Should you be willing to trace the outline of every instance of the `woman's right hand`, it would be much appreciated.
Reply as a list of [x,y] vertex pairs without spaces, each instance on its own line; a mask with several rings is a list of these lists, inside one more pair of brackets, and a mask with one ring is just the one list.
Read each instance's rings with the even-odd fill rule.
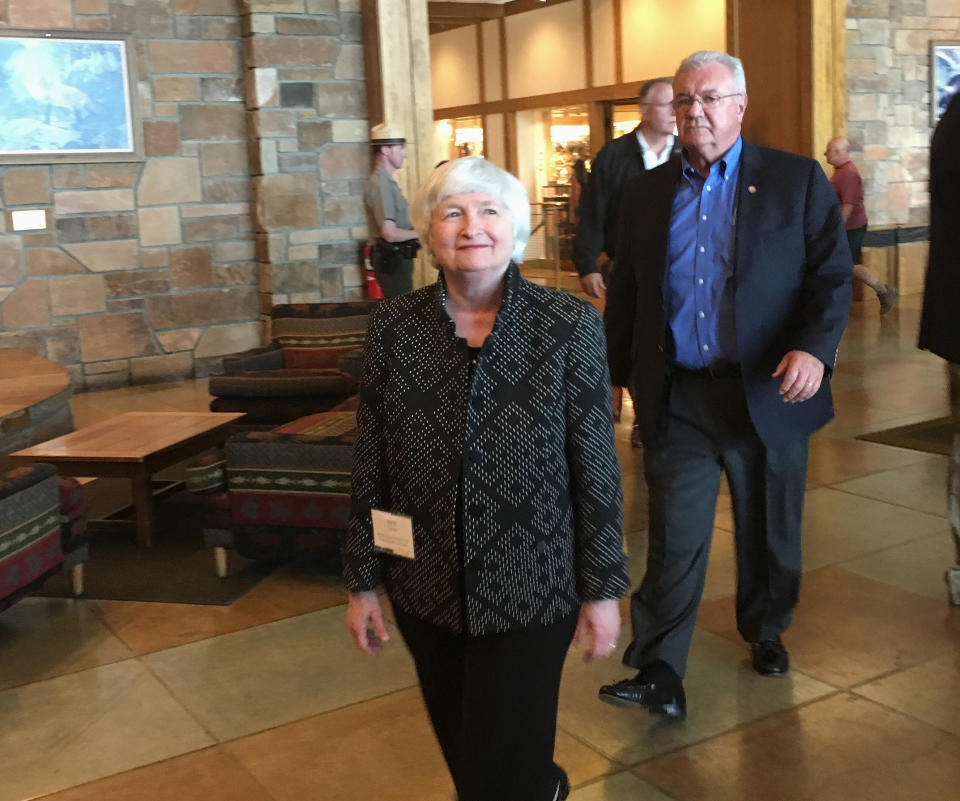
[[350,593],[346,621],[356,646],[361,650],[373,656],[377,655],[382,648],[382,644],[389,640],[389,634],[385,625],[379,600],[375,592]]

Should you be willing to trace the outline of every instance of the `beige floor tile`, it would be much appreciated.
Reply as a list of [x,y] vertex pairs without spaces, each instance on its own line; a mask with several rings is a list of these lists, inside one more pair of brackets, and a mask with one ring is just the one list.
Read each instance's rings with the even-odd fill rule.
[[825,436],[838,437],[854,437],[882,430],[919,423],[942,415],[923,410],[907,414],[900,412],[847,403],[836,407],[836,415],[821,431]]
[[273,801],[272,797],[244,768],[233,755],[221,747],[213,747],[99,780],[43,797],[42,801]]
[[960,738],[908,718],[863,699],[841,695],[795,709],[642,766],[633,771],[683,801],[939,801],[955,795],[960,783]]
[[230,606],[104,601],[97,602],[104,620],[113,632],[137,654],[157,651],[346,603],[346,594],[339,577],[317,574],[309,570],[309,563],[299,563],[278,570]]
[[[277,801],[320,797],[327,801],[364,801],[370,798],[450,801],[453,796],[453,786],[435,739],[418,688],[411,688],[234,741],[227,746]],[[565,767],[573,783],[589,781],[608,772],[613,766],[605,759],[561,730],[558,734],[556,760]]]
[[944,601],[949,597],[945,576],[946,568],[955,563],[956,555],[953,539],[949,529],[945,528],[940,534],[922,538],[870,554],[842,563],[843,569],[928,597]]
[[25,598],[0,615],[0,689],[37,681],[127,659],[133,654],[102,622],[95,606],[92,602],[46,598]]
[[[900,506],[829,488],[816,488],[806,492],[803,516],[803,565],[805,571],[847,560],[941,531],[944,525],[944,519]],[[733,531],[733,512],[722,512],[717,515],[716,527]]]
[[355,649],[344,624],[344,607],[337,607],[146,655],[142,659],[158,674],[180,701],[221,740],[236,738],[417,684],[412,662],[395,628],[391,630],[391,640],[378,657],[370,657]]
[[[700,630],[695,635],[685,682],[688,704],[688,719],[679,723],[651,716],[640,710],[617,708],[600,703],[596,695],[601,685],[632,673],[613,659],[604,662],[585,664],[578,651],[572,651],[565,668],[560,700],[560,728],[576,733],[577,738],[605,756],[624,765],[631,765],[653,756],[729,730],[743,723],[832,692],[833,688],[795,672],[783,681],[771,681],[755,674],[745,660],[746,648]],[[626,626],[619,640],[625,644],[630,639]]]
[[863,496],[873,498],[946,518],[946,475],[948,458],[944,456],[931,456],[923,461],[916,464],[873,474],[857,479],[837,484],[836,489]]
[[807,476],[808,487],[829,485],[888,469],[897,468],[931,459],[928,453],[864,441],[818,434],[810,439]]
[[212,739],[146,668],[136,660],[129,660],[0,692],[0,789],[0,801],[17,801],[63,789],[212,745]]
[[[839,687],[847,687],[947,654],[960,652],[960,609],[850,572],[834,565],[805,574],[799,603],[792,624],[784,636],[793,667],[808,675]],[[725,598],[701,603],[697,626],[735,641],[740,639],[735,627],[733,599]]]
[[569,797],[570,801],[674,801],[671,797],[626,771],[589,783],[583,787],[573,790]]
[[894,416],[913,414],[923,414],[930,418],[943,416],[950,413],[946,390],[937,388],[930,391],[918,391],[917,385],[899,381],[894,383],[866,385],[856,389],[841,390],[834,393],[835,410],[838,417],[856,414],[858,409],[871,409],[873,414],[878,416],[885,413]]
[[579,740],[576,732],[568,732],[558,726],[555,750],[555,760],[558,765],[562,766],[567,773],[572,786],[587,782],[611,772],[618,768],[612,762]]
[[455,791],[433,734],[417,688],[411,688],[237,740],[227,746],[243,765],[277,801],[297,801],[314,798],[330,801],[365,801],[376,798],[385,801],[451,801]]
[[897,710],[906,715],[960,736],[960,655],[950,655],[885,677],[855,689],[856,693],[886,706]]

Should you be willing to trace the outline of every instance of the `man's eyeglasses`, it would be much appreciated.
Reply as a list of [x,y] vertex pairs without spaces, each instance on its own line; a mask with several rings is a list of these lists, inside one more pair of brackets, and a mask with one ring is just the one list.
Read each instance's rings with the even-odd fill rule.
[[719,106],[721,102],[727,98],[740,96],[744,93],[738,92],[722,95],[711,93],[703,95],[679,95],[673,99],[673,104],[676,110],[686,110],[692,107],[695,101],[700,103],[701,107],[705,110],[710,110]]

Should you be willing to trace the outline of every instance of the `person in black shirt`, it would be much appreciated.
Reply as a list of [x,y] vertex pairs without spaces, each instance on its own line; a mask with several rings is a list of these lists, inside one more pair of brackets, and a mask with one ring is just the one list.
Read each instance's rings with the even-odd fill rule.
[[[344,576],[349,595],[347,622],[357,647],[374,655],[388,637],[375,588],[385,585],[401,635],[413,655],[429,715],[461,801],[554,801],[570,792],[566,774],[553,761],[560,673],[572,637],[587,641],[587,657],[607,657],[615,647],[620,626],[617,600],[629,586],[622,544],[620,478],[614,444],[602,319],[588,302],[522,280],[517,268],[530,232],[529,203],[521,183],[484,159],[463,157],[433,170],[412,204],[413,225],[441,274],[435,284],[379,304],[372,314],[364,355],[352,489],[352,512],[344,547]],[[398,526],[412,526],[413,559],[377,550],[382,511]]]
[[577,211],[578,223],[574,243],[574,260],[584,292],[592,297],[600,297],[607,290],[597,260],[615,260],[622,192],[625,185],[630,179],[665,162],[679,153],[679,145],[674,136],[676,118],[672,104],[673,94],[672,79],[664,77],[651,80],[643,85],[638,94],[638,106],[642,120],[634,130],[611,141],[600,150],[593,162],[588,184],[582,193]]

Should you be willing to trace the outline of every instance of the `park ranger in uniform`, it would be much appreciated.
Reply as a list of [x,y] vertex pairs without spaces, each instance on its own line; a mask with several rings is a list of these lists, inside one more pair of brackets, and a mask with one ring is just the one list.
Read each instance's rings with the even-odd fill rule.
[[370,258],[378,281],[387,299],[413,290],[413,260],[420,245],[410,219],[408,204],[393,176],[402,165],[405,158],[405,138],[398,128],[386,122],[372,127],[370,143],[373,151],[373,169],[364,191],[364,200],[369,232]]

